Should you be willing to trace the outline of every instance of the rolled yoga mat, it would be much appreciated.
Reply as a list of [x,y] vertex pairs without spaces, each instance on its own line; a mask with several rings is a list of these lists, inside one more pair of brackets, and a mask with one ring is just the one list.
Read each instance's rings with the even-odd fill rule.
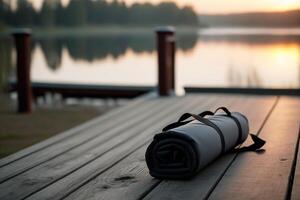
[[[162,133],[155,135],[153,140],[147,149],[145,157],[151,176],[162,179],[187,179],[192,177],[197,174],[200,170],[221,155],[233,149],[242,143],[247,139],[249,132],[249,124],[247,118],[240,113],[235,112],[231,113],[227,108],[222,107],[217,109],[214,113],[206,111],[198,115],[187,113],[181,116],[178,121],[165,127]],[[251,134],[254,144],[248,147],[241,148],[240,151],[256,150],[262,147],[266,142]],[[219,110],[223,110],[226,114],[214,114]],[[185,121],[192,116],[193,120]],[[205,118],[206,115],[212,115],[209,117]]]

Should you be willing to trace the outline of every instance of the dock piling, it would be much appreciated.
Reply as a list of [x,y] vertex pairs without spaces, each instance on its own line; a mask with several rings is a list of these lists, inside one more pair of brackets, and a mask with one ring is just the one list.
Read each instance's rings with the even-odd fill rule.
[[175,54],[176,50],[175,37],[175,31],[173,27],[160,27],[156,29],[157,39],[158,64],[158,91],[160,96],[166,96],[170,94],[171,92],[175,90]]
[[12,31],[12,34],[15,41],[17,57],[17,82],[18,104],[18,112],[21,113],[30,113],[32,110],[32,91],[30,77],[30,42],[31,30],[29,29],[16,29]]

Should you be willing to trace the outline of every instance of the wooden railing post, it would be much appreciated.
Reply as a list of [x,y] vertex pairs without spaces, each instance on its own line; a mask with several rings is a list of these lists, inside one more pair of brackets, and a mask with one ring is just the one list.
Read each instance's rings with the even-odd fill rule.
[[16,48],[17,58],[17,81],[18,103],[18,112],[23,113],[28,113],[32,111],[32,91],[30,77],[30,39],[31,33],[30,29],[15,29],[12,33],[13,37],[14,36]]
[[[170,41],[171,55],[171,73],[170,71],[171,77],[171,88],[175,93],[175,88],[176,88],[175,84],[176,84],[175,80],[176,74],[175,65],[176,61],[175,63],[176,55],[176,44],[175,39],[174,37],[172,41]],[[174,36],[175,38],[175,35]]]
[[158,64],[158,92],[160,96],[166,96],[170,94],[175,88],[175,50],[175,31],[173,27],[160,27],[156,29],[157,39]]

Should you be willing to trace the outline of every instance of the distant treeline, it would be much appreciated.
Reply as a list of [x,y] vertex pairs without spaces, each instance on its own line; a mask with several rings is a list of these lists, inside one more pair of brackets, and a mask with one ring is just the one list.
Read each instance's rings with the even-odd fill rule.
[[279,12],[257,12],[253,13],[235,14],[213,15],[200,15],[201,22],[207,26],[220,27],[300,27],[300,10],[291,10],[293,11]]
[[147,3],[138,3],[128,6],[122,1],[112,0],[114,1],[98,0],[71,0],[67,6],[63,6],[59,0],[44,0],[41,10],[36,10],[31,3],[26,0],[17,0],[16,9],[13,9],[9,0],[0,0],[0,24],[11,26],[43,26],[47,27],[62,26],[104,25],[108,25],[112,24],[123,25],[161,25],[165,24],[176,25],[198,25],[198,16],[191,7],[186,7],[180,8],[174,3],[170,2],[166,2],[155,5]]

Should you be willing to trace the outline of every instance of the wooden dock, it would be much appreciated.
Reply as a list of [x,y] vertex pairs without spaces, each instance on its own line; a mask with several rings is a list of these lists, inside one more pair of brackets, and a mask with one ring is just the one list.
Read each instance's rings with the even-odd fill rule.
[[[66,84],[48,83],[32,82],[31,85],[32,91],[32,95],[35,97],[44,96],[48,93],[55,94],[60,94],[64,98],[103,98],[101,99],[110,98],[134,98],[150,92],[156,89],[150,86],[125,86],[103,85],[94,85],[88,84],[90,85],[78,84]],[[8,92],[13,92],[17,91],[17,82],[11,82],[8,88]]]
[[[72,200],[103,199],[113,200],[118,199],[234,199],[300,199],[300,157],[298,153],[299,145],[300,98],[284,96],[225,95],[203,94],[192,94],[182,97],[165,97],[149,96],[145,98],[138,98],[127,105],[116,109],[105,115],[30,147],[10,156],[0,160],[0,200],[13,199],[35,199],[39,200],[50,199],[68,199]],[[232,153],[224,155],[202,170],[195,178],[185,181],[167,181],[154,179],[149,175],[144,156],[145,150],[152,139],[153,135],[159,132],[167,124],[174,121],[182,114],[186,112],[198,113],[205,110],[212,110],[220,106],[226,106],[232,110],[244,113],[249,118],[251,131],[266,140],[265,151],[260,153],[248,152],[236,154]],[[246,140],[246,145],[251,141]]]

